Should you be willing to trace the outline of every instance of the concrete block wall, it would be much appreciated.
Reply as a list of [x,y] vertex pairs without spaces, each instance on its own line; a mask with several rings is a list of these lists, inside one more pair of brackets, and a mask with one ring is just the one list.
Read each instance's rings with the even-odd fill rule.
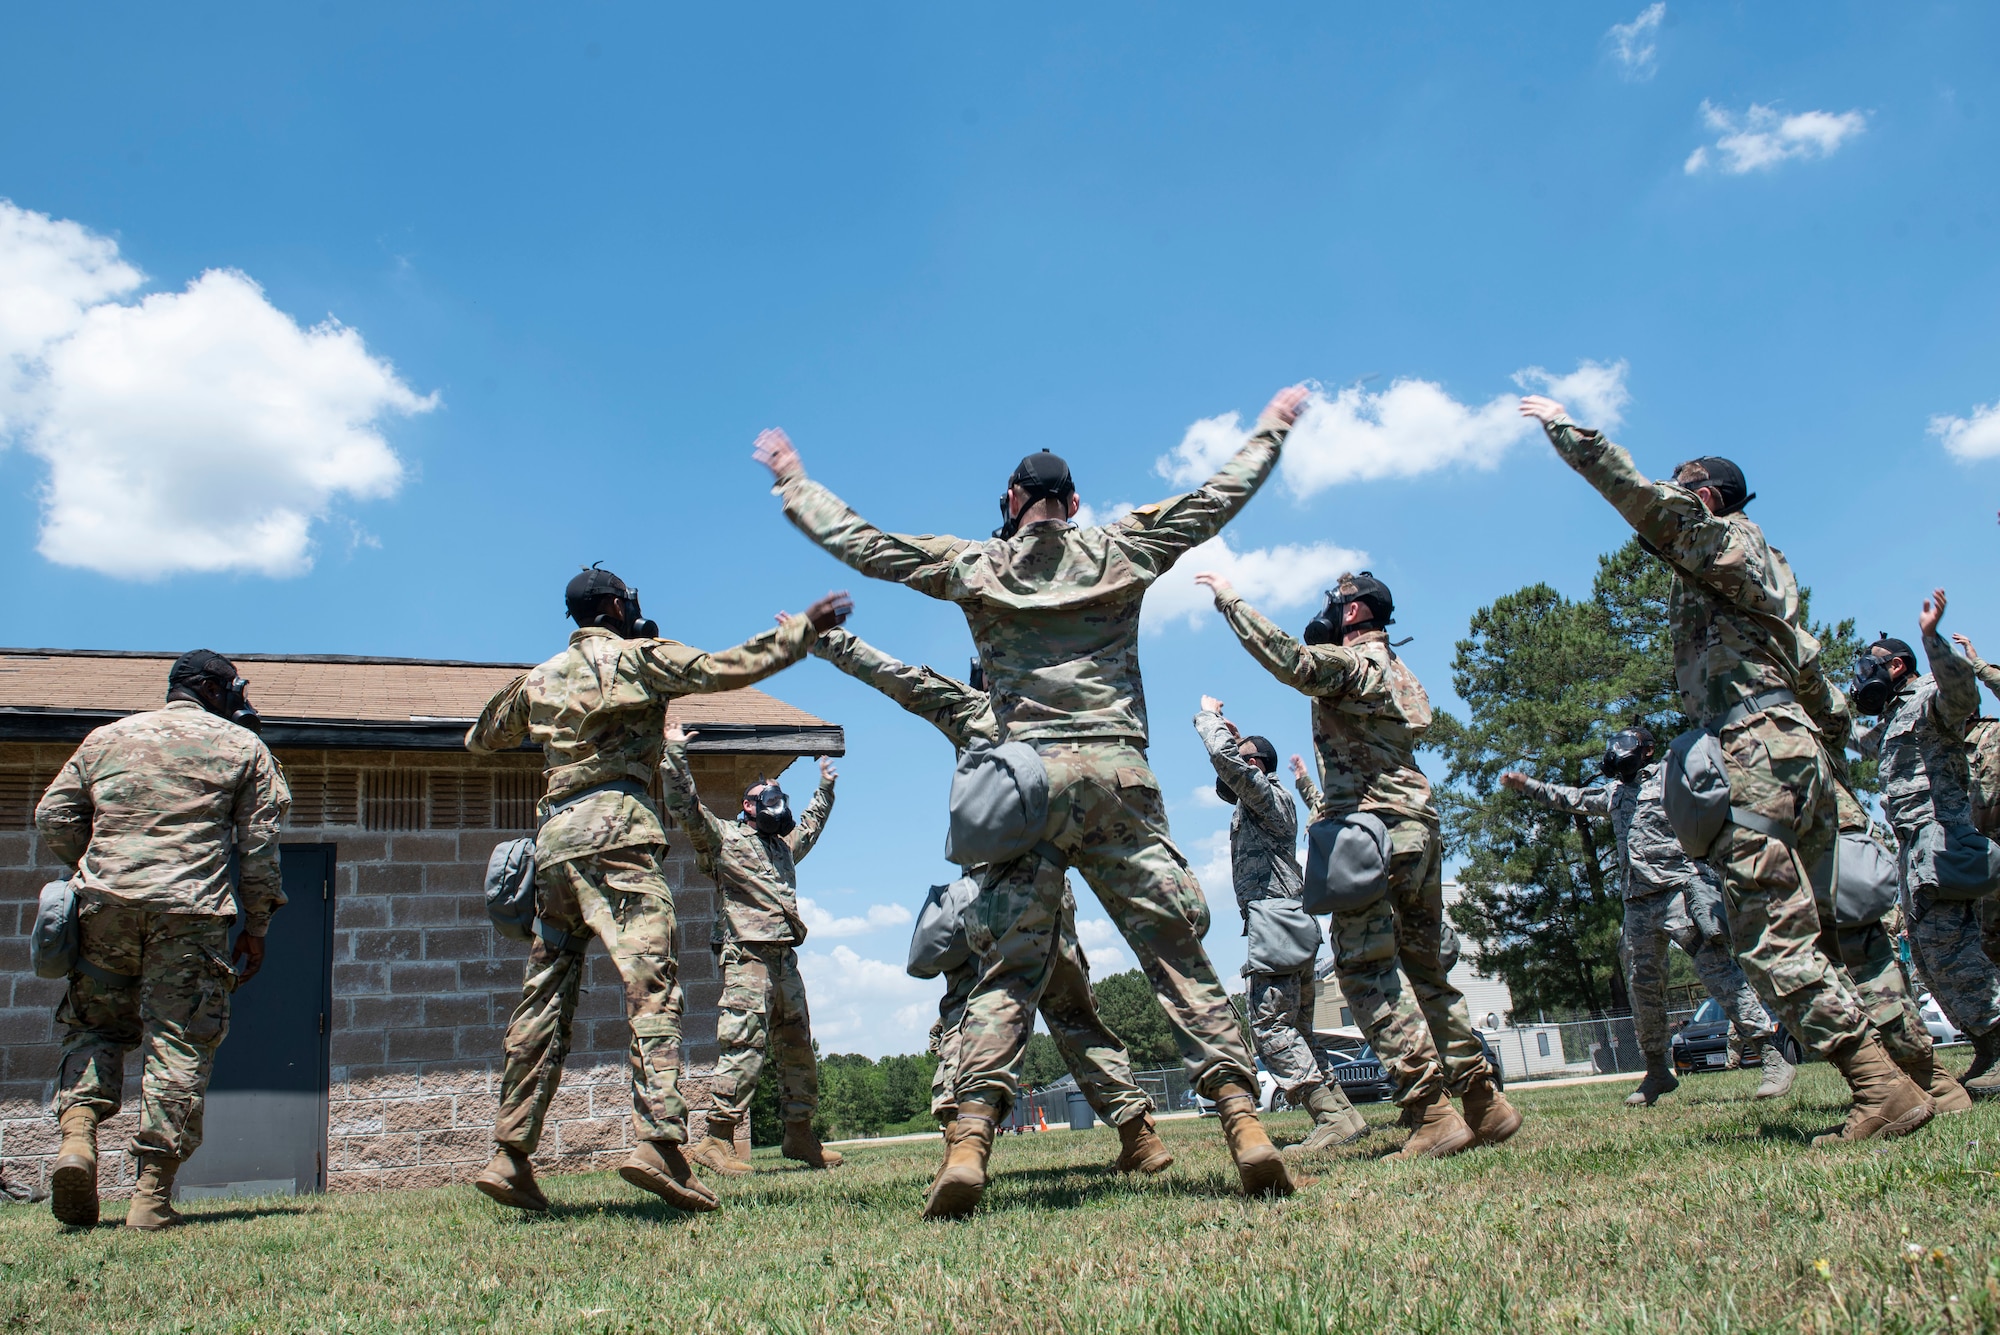
[[[497,935],[485,915],[481,892],[486,859],[496,843],[524,832],[468,828],[384,830],[314,824],[287,828],[286,841],[336,846],[327,1179],[331,1191],[438,1185],[468,1179],[490,1158],[505,1027],[520,994],[528,947]],[[63,872],[45,862],[32,831],[0,831],[0,1084],[0,1172],[43,1190],[56,1145],[50,1106],[59,1054],[53,1015],[65,984],[32,977],[24,938],[41,884]],[[585,1171],[614,1165],[632,1145],[623,993],[607,955],[593,946],[564,1076],[536,1161],[543,1172]],[[683,988],[683,1091],[690,1105],[690,1134],[703,1133],[721,982],[710,942],[716,909],[713,883],[698,871],[686,841],[671,837],[667,876],[675,891]],[[336,770],[450,772],[476,768],[540,770],[536,756],[477,757],[447,753],[287,752],[280,758],[301,790]],[[703,801],[719,813],[735,810],[745,783],[788,762],[784,757],[696,756],[694,761]],[[106,1128],[104,1182],[130,1184],[128,1112]],[[31,764],[52,775],[68,748],[0,747],[0,765]],[[128,1063],[127,1104],[137,1106],[137,1057]],[[748,1153],[746,1127],[739,1134],[739,1151]]]

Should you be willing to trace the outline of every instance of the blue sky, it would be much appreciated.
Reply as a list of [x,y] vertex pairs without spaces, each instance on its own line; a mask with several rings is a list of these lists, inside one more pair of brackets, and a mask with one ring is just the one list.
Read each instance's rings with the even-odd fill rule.
[[[1313,433],[1228,534],[1229,556],[1282,622],[1302,625],[1322,577],[1355,552],[1396,590],[1406,657],[1447,707],[1451,648],[1476,606],[1536,578],[1579,594],[1622,529],[1607,507],[1494,405],[1537,366],[1602,409],[1650,471],[1711,451],[1743,462],[1765,526],[1830,613],[1907,635],[1933,582],[1953,593],[1948,625],[2000,646],[2000,602],[1982,579],[1994,549],[2000,389],[2000,103],[1990,91],[2000,12],[1977,6],[1621,5],[1261,7],[1253,17],[1188,6],[870,10],[330,6],[10,10],[0,58],[0,529],[7,551],[0,620],[12,645],[338,652],[535,660],[562,643],[560,584],[598,558],[639,585],[668,635],[721,648],[836,584],[855,588],[857,632],[902,656],[960,670],[970,646],[953,609],[849,576],[783,523],[747,450],[758,428],[786,426],[813,473],[885,527],[983,535],[1013,461],[1044,445],[1068,456],[1094,509],[1168,495],[1283,383],[1320,383]],[[841,807],[801,886],[829,916],[886,922],[938,878],[947,748],[926,729],[816,662],[774,681],[775,693],[849,727]],[[1185,590],[1162,589],[1144,648],[1157,764],[1189,859],[1212,868],[1224,822],[1188,719],[1204,690],[1286,750],[1306,750],[1306,705],[1267,680]],[[919,1047],[935,988],[898,979],[906,927],[893,923],[809,942],[824,1045],[876,1053]],[[1224,879],[1209,945],[1226,973],[1242,959]],[[1093,924],[1100,967],[1128,963]]]

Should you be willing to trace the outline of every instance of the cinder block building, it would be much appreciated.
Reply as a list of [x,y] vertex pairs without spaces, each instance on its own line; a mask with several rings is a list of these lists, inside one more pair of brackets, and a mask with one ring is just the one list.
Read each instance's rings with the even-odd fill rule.
[[[212,1085],[204,1144],[179,1175],[184,1194],[299,1192],[438,1185],[469,1178],[490,1154],[504,1027],[520,993],[527,945],[499,937],[485,917],[481,890],[486,859],[496,842],[531,832],[542,785],[539,751],[479,757],[462,750],[463,732],[492,693],[529,665],[329,656],[235,654],[294,795],[282,846],[287,904],[274,918],[264,971],[240,991]],[[42,791],[91,728],[162,703],[172,654],[0,649],[0,1172],[44,1189],[58,1139],[49,1110],[60,1055],[53,1015],[65,984],[32,976],[26,938],[41,885],[65,872],[39,845],[32,814]],[[603,950],[594,946],[566,1073],[537,1162],[548,1172],[577,1171],[613,1165],[631,1145],[623,995]],[[689,748],[705,804],[733,813],[744,786],[801,758],[844,754],[843,730],[758,690],[678,700],[672,718],[702,732]],[[714,1061],[720,983],[710,944],[715,886],[695,869],[691,849],[676,840],[667,860],[679,917],[686,1087],[699,1135]],[[134,1171],[124,1152],[137,1104],[138,1060],[127,1067],[127,1111],[104,1128],[101,1180],[112,1193],[130,1186]]]

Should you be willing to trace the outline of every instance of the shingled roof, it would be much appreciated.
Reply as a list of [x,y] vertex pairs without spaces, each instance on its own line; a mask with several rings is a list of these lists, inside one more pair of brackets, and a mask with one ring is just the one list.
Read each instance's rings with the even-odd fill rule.
[[[250,685],[249,696],[265,720],[264,735],[273,746],[458,750],[465,729],[492,695],[533,664],[348,656],[229,653]],[[110,719],[160,706],[174,653],[0,648],[0,741],[73,741]],[[756,688],[676,699],[669,718],[702,730],[690,749],[713,752],[780,751],[803,755],[843,755],[843,730]]]

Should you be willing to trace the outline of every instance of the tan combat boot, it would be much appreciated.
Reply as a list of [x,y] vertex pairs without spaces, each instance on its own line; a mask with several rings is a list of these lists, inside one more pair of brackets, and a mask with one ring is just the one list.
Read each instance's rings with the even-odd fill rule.
[[1162,1172],[1175,1161],[1158,1136],[1154,1121],[1150,1114],[1142,1113],[1116,1126],[1121,1140],[1121,1152],[1116,1162],[1117,1170],[1123,1173],[1141,1172],[1150,1175]]
[[1969,1036],[1974,1050],[1974,1059],[1961,1079],[1961,1083],[1969,1089],[1975,1081],[1979,1080],[2000,1061],[2000,1027],[1983,1034]]
[[511,1148],[499,1145],[492,1160],[473,1180],[473,1185],[484,1194],[498,1203],[522,1210],[545,1212],[551,1205],[536,1181],[529,1156]]
[[734,1137],[742,1119],[718,1112],[711,1112],[707,1115],[705,1134],[688,1153],[688,1158],[714,1172],[727,1176],[737,1176],[753,1173],[754,1165],[735,1156]]
[[1930,1095],[1937,1115],[1946,1115],[1967,1112],[1973,1107],[1973,1099],[1944,1066],[1936,1061],[1933,1052],[1927,1051],[1920,1059],[1896,1063],[1914,1083]]
[[62,1112],[59,1122],[62,1138],[51,1181],[51,1206],[54,1217],[64,1224],[76,1227],[92,1227],[100,1221],[98,1189],[96,1133],[99,1117],[94,1109],[81,1105],[73,1105]]
[[688,1212],[705,1212],[719,1208],[719,1197],[694,1175],[678,1143],[651,1140],[638,1143],[618,1170],[619,1176],[629,1184],[656,1195],[675,1207]]
[[1678,1089],[1680,1083],[1670,1067],[1666,1054],[1646,1054],[1646,1072],[1641,1082],[1624,1101],[1627,1106],[1637,1107],[1641,1106],[1650,1107],[1663,1095]]
[[139,1176],[124,1223],[127,1228],[149,1231],[156,1231],[179,1224],[183,1218],[171,1205],[173,1188],[180,1161],[168,1156],[156,1154],[139,1155]]
[[1761,1100],[1781,1097],[1791,1089],[1796,1075],[1796,1068],[1786,1058],[1779,1043],[1768,1039],[1763,1043],[1762,1064],[1763,1078],[1753,1095],[1754,1099]]
[[1854,1103],[1842,1130],[1814,1137],[1815,1146],[1906,1135],[1930,1121],[1936,1110],[1928,1094],[1902,1074],[1872,1031],[1830,1054],[1830,1060],[1842,1073],[1854,1094]]
[[1402,1148],[1385,1157],[1390,1160],[1407,1160],[1448,1157],[1472,1148],[1478,1143],[1473,1129],[1452,1105],[1449,1095],[1441,1088],[1426,1102],[1404,1106],[1402,1122],[1413,1132]]
[[824,1169],[840,1166],[845,1159],[839,1152],[827,1149],[822,1145],[809,1120],[786,1121],[781,1150],[783,1157],[804,1163],[813,1168]]
[[960,1102],[955,1119],[946,1132],[947,1144],[945,1160],[934,1179],[922,1215],[928,1219],[964,1217],[977,1207],[987,1181],[987,1166],[997,1122],[998,1109],[976,1101]]
[[1265,1195],[1290,1196],[1296,1188],[1284,1159],[1270,1140],[1256,1113],[1256,1100],[1250,1091],[1240,1084],[1226,1083],[1216,1090],[1214,1097],[1220,1121],[1245,1194],[1252,1197]]
[[1312,1086],[1305,1105],[1314,1117],[1313,1129],[1297,1148],[1302,1153],[1313,1153],[1352,1143],[1366,1134],[1368,1129],[1365,1119],[1335,1088],[1325,1085]]
[[1483,1072],[1474,1077],[1463,1094],[1464,1118],[1479,1145],[1497,1145],[1511,1138],[1522,1124],[1522,1115],[1506,1098],[1489,1073]]

